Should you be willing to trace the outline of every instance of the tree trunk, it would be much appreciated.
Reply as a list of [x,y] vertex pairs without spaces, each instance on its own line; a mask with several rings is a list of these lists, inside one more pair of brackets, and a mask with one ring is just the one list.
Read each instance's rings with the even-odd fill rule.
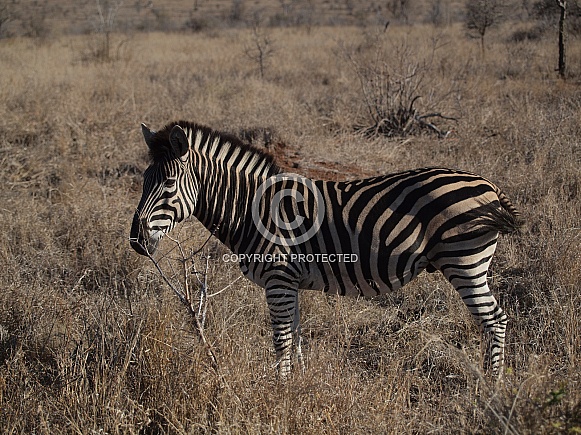
[[567,8],[567,4],[566,0],[557,0],[560,9],[559,32],[559,38],[558,45],[559,51],[558,70],[560,78],[565,78],[566,74],[566,28],[565,24]]

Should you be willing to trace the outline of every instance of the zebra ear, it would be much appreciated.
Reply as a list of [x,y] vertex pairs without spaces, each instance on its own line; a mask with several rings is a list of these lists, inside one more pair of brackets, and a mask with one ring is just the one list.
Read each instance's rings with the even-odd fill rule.
[[182,157],[186,155],[189,150],[189,142],[185,132],[179,125],[175,125],[171,130],[169,138],[172,149],[176,156]]
[[152,146],[152,140],[155,133],[155,131],[150,130],[143,122],[141,125],[142,133],[144,137],[144,139],[149,148],[153,147]]

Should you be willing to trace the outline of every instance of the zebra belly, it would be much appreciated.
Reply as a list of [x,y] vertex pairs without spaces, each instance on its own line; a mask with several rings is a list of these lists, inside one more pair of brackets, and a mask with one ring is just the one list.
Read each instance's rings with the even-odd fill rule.
[[[285,287],[295,282],[296,288],[323,291],[327,293],[355,297],[360,296],[371,297],[397,290],[415,278],[428,264],[425,251],[425,240],[420,230],[414,231],[411,236],[395,243],[390,243],[393,236],[388,236],[387,241],[381,243],[378,237],[371,234],[365,238],[359,238],[353,233],[349,235],[346,242],[334,244],[324,240],[326,228],[322,228],[321,232],[308,244],[288,249],[275,249],[270,253],[258,255],[246,255],[240,265],[242,271],[247,278],[262,287],[278,282]],[[372,241],[363,243],[365,239]]]
[[[293,264],[280,262],[276,265],[277,273],[287,282],[293,271],[301,270],[304,272],[295,277],[299,288],[306,290],[317,290],[332,294],[354,297],[363,296],[368,297],[375,296],[397,290],[412,280],[427,266],[428,262],[424,257],[420,258],[413,267],[408,265],[397,274],[389,275],[389,281],[372,277],[365,272],[357,256],[353,255],[342,260],[358,260],[354,261],[331,262],[327,261],[306,262],[313,257],[304,256],[305,263],[297,262]],[[273,272],[265,274],[264,263],[241,262],[240,267],[243,274],[249,279],[258,285],[265,288]],[[395,271],[397,266],[391,266]],[[389,271],[390,265],[385,266]],[[268,269],[272,271],[272,264]],[[390,261],[396,261],[393,257]]]
[[398,273],[388,273],[387,280],[372,276],[368,272],[368,268],[363,268],[359,261],[340,263],[317,263],[310,274],[301,281],[300,288],[304,289],[321,290],[327,293],[355,297],[361,296],[370,297],[388,293],[397,290],[408,283],[427,267],[428,261],[425,256],[410,259],[403,267],[397,265],[398,257],[393,257],[383,266],[388,271],[392,270]]

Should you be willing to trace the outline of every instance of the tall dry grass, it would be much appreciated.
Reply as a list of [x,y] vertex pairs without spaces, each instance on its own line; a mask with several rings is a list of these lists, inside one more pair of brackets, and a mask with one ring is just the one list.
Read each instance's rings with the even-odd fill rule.
[[[138,34],[125,43],[126,49],[116,62],[98,63],[86,60],[86,37],[66,37],[39,45],[28,39],[0,41],[0,162],[2,230],[0,284],[0,425],[4,433],[452,433],[575,433],[581,430],[580,310],[581,128],[580,51],[571,44],[572,79],[564,83],[556,79],[553,41],[509,42],[509,28],[488,39],[486,56],[459,28],[392,27],[380,39],[387,61],[393,48],[404,47],[418,57],[432,54],[434,39],[439,43],[428,71],[430,84],[418,102],[459,119],[446,127],[455,131],[444,141],[430,135],[367,139],[353,133],[353,126],[366,118],[355,71],[344,61],[339,48],[348,44],[364,63],[374,36],[358,28],[328,28],[269,30],[278,50],[262,81],[244,51],[251,32],[238,30],[192,35]],[[490,281],[509,317],[505,382],[497,385],[481,375],[479,332],[452,287],[438,274],[425,274],[403,289],[379,300],[326,299],[314,291],[300,295],[307,370],[282,384],[276,380],[268,314],[262,290],[244,280],[209,301],[206,334],[217,355],[223,382],[212,366],[186,312],[146,259],[139,258],[128,246],[129,223],[141,192],[141,174],[148,163],[138,124],[144,120],[155,129],[179,117],[234,132],[253,127],[269,127],[286,146],[284,160],[298,173],[348,179],[430,164],[469,169],[495,181],[512,197],[529,223],[520,236],[501,239]],[[205,249],[214,257],[209,274],[210,291],[221,290],[240,275],[235,265],[221,261],[224,248],[212,241]],[[201,246],[208,234],[192,221],[180,230],[193,246]],[[441,89],[450,90],[446,97],[435,101]]]

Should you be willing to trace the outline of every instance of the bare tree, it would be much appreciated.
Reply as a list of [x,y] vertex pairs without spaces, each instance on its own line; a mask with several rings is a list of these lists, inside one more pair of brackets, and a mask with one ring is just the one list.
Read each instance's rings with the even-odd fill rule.
[[558,47],[559,51],[558,68],[559,76],[564,79],[566,75],[566,29],[567,5],[567,0],[555,0],[560,8],[559,31]]
[[465,24],[470,36],[476,37],[480,39],[481,49],[482,55],[484,55],[485,49],[484,41],[485,35],[490,28],[499,24],[503,17],[503,2],[500,0],[467,0],[466,5],[466,20]]
[[273,40],[265,29],[260,26],[260,20],[256,17],[254,18],[252,37],[250,43],[245,48],[245,55],[257,64],[261,79],[264,79],[266,69],[272,57],[275,53],[274,41]]
[[106,61],[111,60],[111,34],[114,29],[115,23],[119,10],[123,4],[123,0],[96,0],[97,12],[97,17],[95,21],[96,33],[103,35],[102,45],[97,56]]
[[569,35],[577,36],[581,35],[581,1],[577,0],[540,0],[534,3],[532,10],[532,16],[538,20],[538,26],[541,31],[553,30],[556,26],[558,29],[558,61],[557,70],[560,77],[564,78],[568,75],[567,54],[567,48]]

